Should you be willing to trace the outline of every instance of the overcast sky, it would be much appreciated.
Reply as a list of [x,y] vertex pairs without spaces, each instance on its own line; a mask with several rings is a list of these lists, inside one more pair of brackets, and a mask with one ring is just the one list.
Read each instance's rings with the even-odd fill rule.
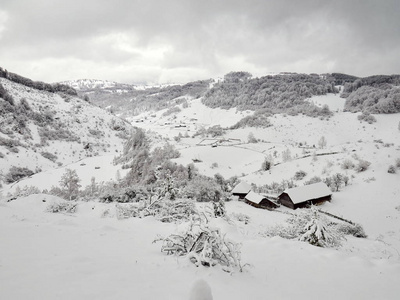
[[12,72],[37,80],[52,82],[74,79],[104,79],[126,83],[145,82],[152,83],[185,82],[222,76],[231,71],[247,71],[256,76],[285,71],[305,73],[341,72],[359,76],[400,73],[400,0],[394,0],[259,0],[159,0],[66,0],[0,0],[0,66]]

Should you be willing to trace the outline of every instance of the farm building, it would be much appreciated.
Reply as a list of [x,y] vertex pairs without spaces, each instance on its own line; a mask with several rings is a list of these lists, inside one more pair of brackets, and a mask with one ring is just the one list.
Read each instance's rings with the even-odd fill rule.
[[294,209],[306,207],[312,204],[315,205],[322,203],[326,201],[330,201],[332,193],[326,184],[322,182],[312,184],[298,187],[285,190],[283,193],[278,196],[278,202],[283,205],[290,208]]
[[278,205],[273,202],[265,197],[265,196],[258,194],[252,191],[250,191],[245,197],[245,201],[246,203],[255,207],[260,208],[271,210],[272,210],[278,207]]
[[239,199],[245,199],[245,197],[251,190],[251,185],[243,181],[236,185],[235,187],[232,191],[232,194],[239,197]]

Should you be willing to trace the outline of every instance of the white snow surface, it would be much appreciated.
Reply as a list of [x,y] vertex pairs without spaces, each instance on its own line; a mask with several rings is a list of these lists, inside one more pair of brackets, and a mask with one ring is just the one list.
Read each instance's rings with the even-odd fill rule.
[[[347,236],[338,249],[319,248],[300,241],[265,236],[266,229],[283,224],[293,211],[284,207],[271,211],[258,209],[238,201],[226,202],[229,221],[220,218],[210,219],[210,225],[220,228],[226,237],[242,244],[242,264],[249,264],[242,272],[226,273],[220,268],[197,267],[184,257],[168,256],[160,252],[160,243],[151,243],[159,235],[165,236],[181,231],[186,225],[160,222],[151,217],[120,220],[116,218],[115,205],[96,202],[78,202],[76,214],[55,214],[45,211],[50,203],[66,201],[57,197],[42,194],[23,197],[7,202],[7,194],[13,192],[16,185],[3,187],[0,199],[0,299],[197,299],[202,296],[215,299],[397,299],[400,292],[400,168],[394,175],[386,172],[400,155],[399,114],[375,115],[377,123],[369,124],[357,120],[357,115],[340,111],[328,120],[298,116],[277,115],[270,118],[273,126],[266,128],[245,128],[227,132],[222,138],[241,140],[233,144],[225,143],[215,148],[201,138],[192,136],[201,126],[232,125],[251,112],[215,110],[204,107],[197,98],[174,116],[162,116],[162,112],[149,112],[137,125],[156,132],[180,149],[181,156],[176,162],[187,164],[198,158],[202,161],[195,164],[201,173],[212,176],[218,172],[225,177],[238,176],[241,180],[259,185],[290,179],[300,169],[307,173],[305,178],[294,183],[300,185],[314,176],[327,177],[339,172],[350,177],[350,185],[333,194],[332,199],[318,208],[362,225],[368,237],[364,239]],[[17,185],[36,185],[44,188],[57,183],[65,168],[75,168],[85,184],[94,175],[97,182],[115,177],[118,167],[111,166],[112,154],[71,162],[58,169],[52,169],[20,181]],[[353,169],[342,170],[341,164],[346,158],[356,164],[362,159],[372,163],[365,172],[358,173]],[[260,171],[261,165],[266,157],[273,157],[273,167],[268,171]],[[233,215],[246,214],[250,220],[248,224],[236,220]],[[318,141],[323,135],[327,141],[326,149],[318,149]],[[250,131],[260,140],[251,145],[247,140]],[[291,159],[284,161],[282,153],[290,149]],[[327,105],[341,98],[337,95],[330,95]],[[180,133],[189,135],[176,142],[173,138]],[[207,204],[196,203],[200,211]],[[14,163],[19,161],[15,154]]]

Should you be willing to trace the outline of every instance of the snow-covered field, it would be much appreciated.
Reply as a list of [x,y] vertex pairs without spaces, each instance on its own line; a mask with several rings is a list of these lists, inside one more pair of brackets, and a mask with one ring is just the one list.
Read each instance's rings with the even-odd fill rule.
[[[248,182],[260,185],[290,179],[300,169],[307,173],[305,178],[296,183],[300,185],[314,176],[326,177],[339,172],[350,177],[350,185],[333,194],[332,202],[321,205],[321,209],[363,225],[368,238],[363,239],[347,236],[338,249],[321,248],[297,241],[266,237],[263,233],[266,229],[278,224],[284,224],[291,210],[281,207],[276,211],[261,210],[237,201],[226,202],[227,214],[242,213],[250,217],[250,223],[213,219],[210,224],[219,228],[231,239],[242,244],[242,263],[248,263],[243,272],[226,273],[219,268],[197,267],[184,257],[168,256],[160,252],[160,244],[152,242],[159,234],[165,236],[182,230],[186,224],[161,223],[152,217],[118,220],[115,215],[115,205],[95,202],[79,202],[75,214],[55,214],[45,211],[49,203],[65,201],[56,197],[42,194],[20,198],[5,203],[7,193],[15,190],[16,186],[36,185],[42,189],[56,185],[66,168],[75,169],[86,185],[94,175],[97,182],[115,179],[118,166],[111,166],[112,156],[85,159],[76,163],[35,175],[12,186],[4,186],[0,206],[0,299],[199,299],[192,295],[204,293],[208,285],[214,299],[398,299],[400,292],[400,169],[393,175],[386,171],[400,156],[400,133],[398,129],[400,115],[376,115],[377,122],[372,124],[358,121],[356,114],[342,112],[339,96],[330,95],[309,100],[315,103],[327,104],[338,113],[328,120],[298,116],[277,115],[269,119],[273,126],[265,129],[247,128],[228,132],[224,137],[240,142],[213,147],[192,135],[202,126],[208,127],[214,125],[231,126],[250,113],[206,109],[198,99],[189,101],[189,106],[173,116],[164,116],[159,111],[154,118],[149,114],[138,117],[142,122],[132,124],[157,132],[179,148],[182,156],[175,161],[184,164],[192,163],[194,158],[202,161],[195,164],[202,173],[209,175],[220,173],[226,178],[235,175]],[[361,158],[371,163],[365,173],[342,169],[341,164],[346,158],[356,164]],[[275,166],[268,172],[260,171],[261,164],[267,156],[273,157]],[[250,131],[258,139],[259,143],[247,143]],[[289,149],[292,159],[284,161],[282,152]],[[325,137],[327,144],[323,149],[318,148],[321,137]],[[179,141],[173,140],[180,132],[183,137]]]

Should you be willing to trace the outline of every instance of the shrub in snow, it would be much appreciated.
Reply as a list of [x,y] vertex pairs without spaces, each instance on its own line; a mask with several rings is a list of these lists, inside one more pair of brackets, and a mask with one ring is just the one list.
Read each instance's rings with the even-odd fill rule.
[[355,166],[353,162],[349,159],[345,159],[342,163],[341,165],[342,169],[353,169]]
[[30,176],[34,174],[34,172],[24,167],[20,167],[12,166],[9,171],[5,176],[4,181],[9,184],[10,183],[12,183],[18,181],[23,178],[26,177]]
[[363,112],[361,115],[357,116],[357,118],[358,120],[368,122],[370,124],[371,124],[377,121],[375,117],[374,116],[367,112]]
[[[122,219],[126,219],[134,217],[140,217],[140,209],[138,205],[131,204],[127,205],[116,204],[115,209],[116,207],[116,215],[117,219],[121,220]],[[105,216],[109,213],[103,213],[104,217]]]
[[397,168],[400,168],[400,158],[398,158],[397,157],[396,162],[395,164]]
[[199,215],[196,209],[193,201],[187,200],[177,200],[173,201],[160,198],[157,198],[157,196],[153,196],[151,200],[142,200],[137,203],[133,204],[116,204],[116,214],[118,219],[124,219],[128,218],[137,217],[141,218],[149,216],[153,216],[162,222],[180,222],[189,220],[192,216]]
[[126,187],[128,188],[121,188],[113,191],[109,191],[105,194],[101,196],[99,200],[100,202],[109,203],[114,202],[123,203],[132,202],[136,202],[135,200],[137,195],[135,189],[131,187]]
[[54,202],[56,203],[49,204],[46,209],[46,211],[54,213],[75,213],[77,209],[77,203],[69,202]]
[[282,160],[285,162],[290,161],[292,159],[291,154],[291,153],[290,149],[287,149],[283,151],[282,154]]
[[25,186],[22,188],[21,189],[18,185],[13,194],[14,197],[23,197],[28,196],[34,194],[40,194],[41,192],[37,187],[33,186]]
[[261,168],[263,171],[267,171],[271,169],[272,164],[270,160],[267,157],[262,164]]
[[335,247],[340,245],[340,241],[341,237],[340,235],[329,228],[328,227],[326,218],[325,218],[319,214],[316,208],[312,207],[311,212],[310,220],[303,229],[304,232],[299,238],[300,241],[304,241],[309,243],[309,244],[321,247]]
[[394,165],[390,165],[387,172],[391,174],[395,174],[396,173],[396,169]]
[[49,152],[41,152],[40,154],[45,158],[51,160],[49,161],[55,162],[58,158],[57,156]]
[[324,149],[326,147],[327,143],[327,141],[325,137],[323,135],[318,142],[319,148]]
[[162,241],[161,251],[170,255],[185,256],[193,263],[197,266],[203,265],[209,267],[220,265],[225,271],[230,272],[237,270],[242,271],[244,266],[241,263],[241,259],[240,244],[236,243],[225,238],[219,229],[208,226],[208,224],[204,224],[201,220],[197,219],[198,220],[192,220],[185,231],[179,234],[173,234],[165,238],[159,238],[154,241]]
[[251,131],[248,135],[248,143],[256,143],[258,142],[253,133]]
[[305,182],[304,181],[304,185],[308,185],[320,182],[323,180],[320,177],[316,176],[313,177],[309,180]]
[[250,217],[248,215],[241,213],[231,213],[230,215],[229,213],[229,218],[237,221],[242,222],[247,225],[250,221]]
[[358,172],[362,172],[367,170],[370,165],[370,162],[369,162],[365,160],[360,160],[358,164],[355,168],[356,171]]
[[297,170],[294,176],[294,180],[301,180],[308,174],[305,171],[301,170],[298,171]]
[[316,208],[312,207],[311,209],[304,209],[293,215],[286,220],[289,226],[277,225],[269,228],[265,231],[260,233],[261,235],[272,236],[279,236],[288,239],[296,239],[307,242],[313,245],[324,247],[336,247],[340,246],[340,241],[343,235],[342,233],[335,229],[335,223],[329,222],[327,218],[320,214]]
[[226,215],[225,202],[221,199],[221,200],[212,202],[213,206],[214,216],[217,217],[224,217]]
[[355,237],[362,238],[366,238],[367,236],[365,232],[364,231],[363,227],[359,224],[341,223],[336,226],[336,230],[341,233],[345,235],[351,235]]

